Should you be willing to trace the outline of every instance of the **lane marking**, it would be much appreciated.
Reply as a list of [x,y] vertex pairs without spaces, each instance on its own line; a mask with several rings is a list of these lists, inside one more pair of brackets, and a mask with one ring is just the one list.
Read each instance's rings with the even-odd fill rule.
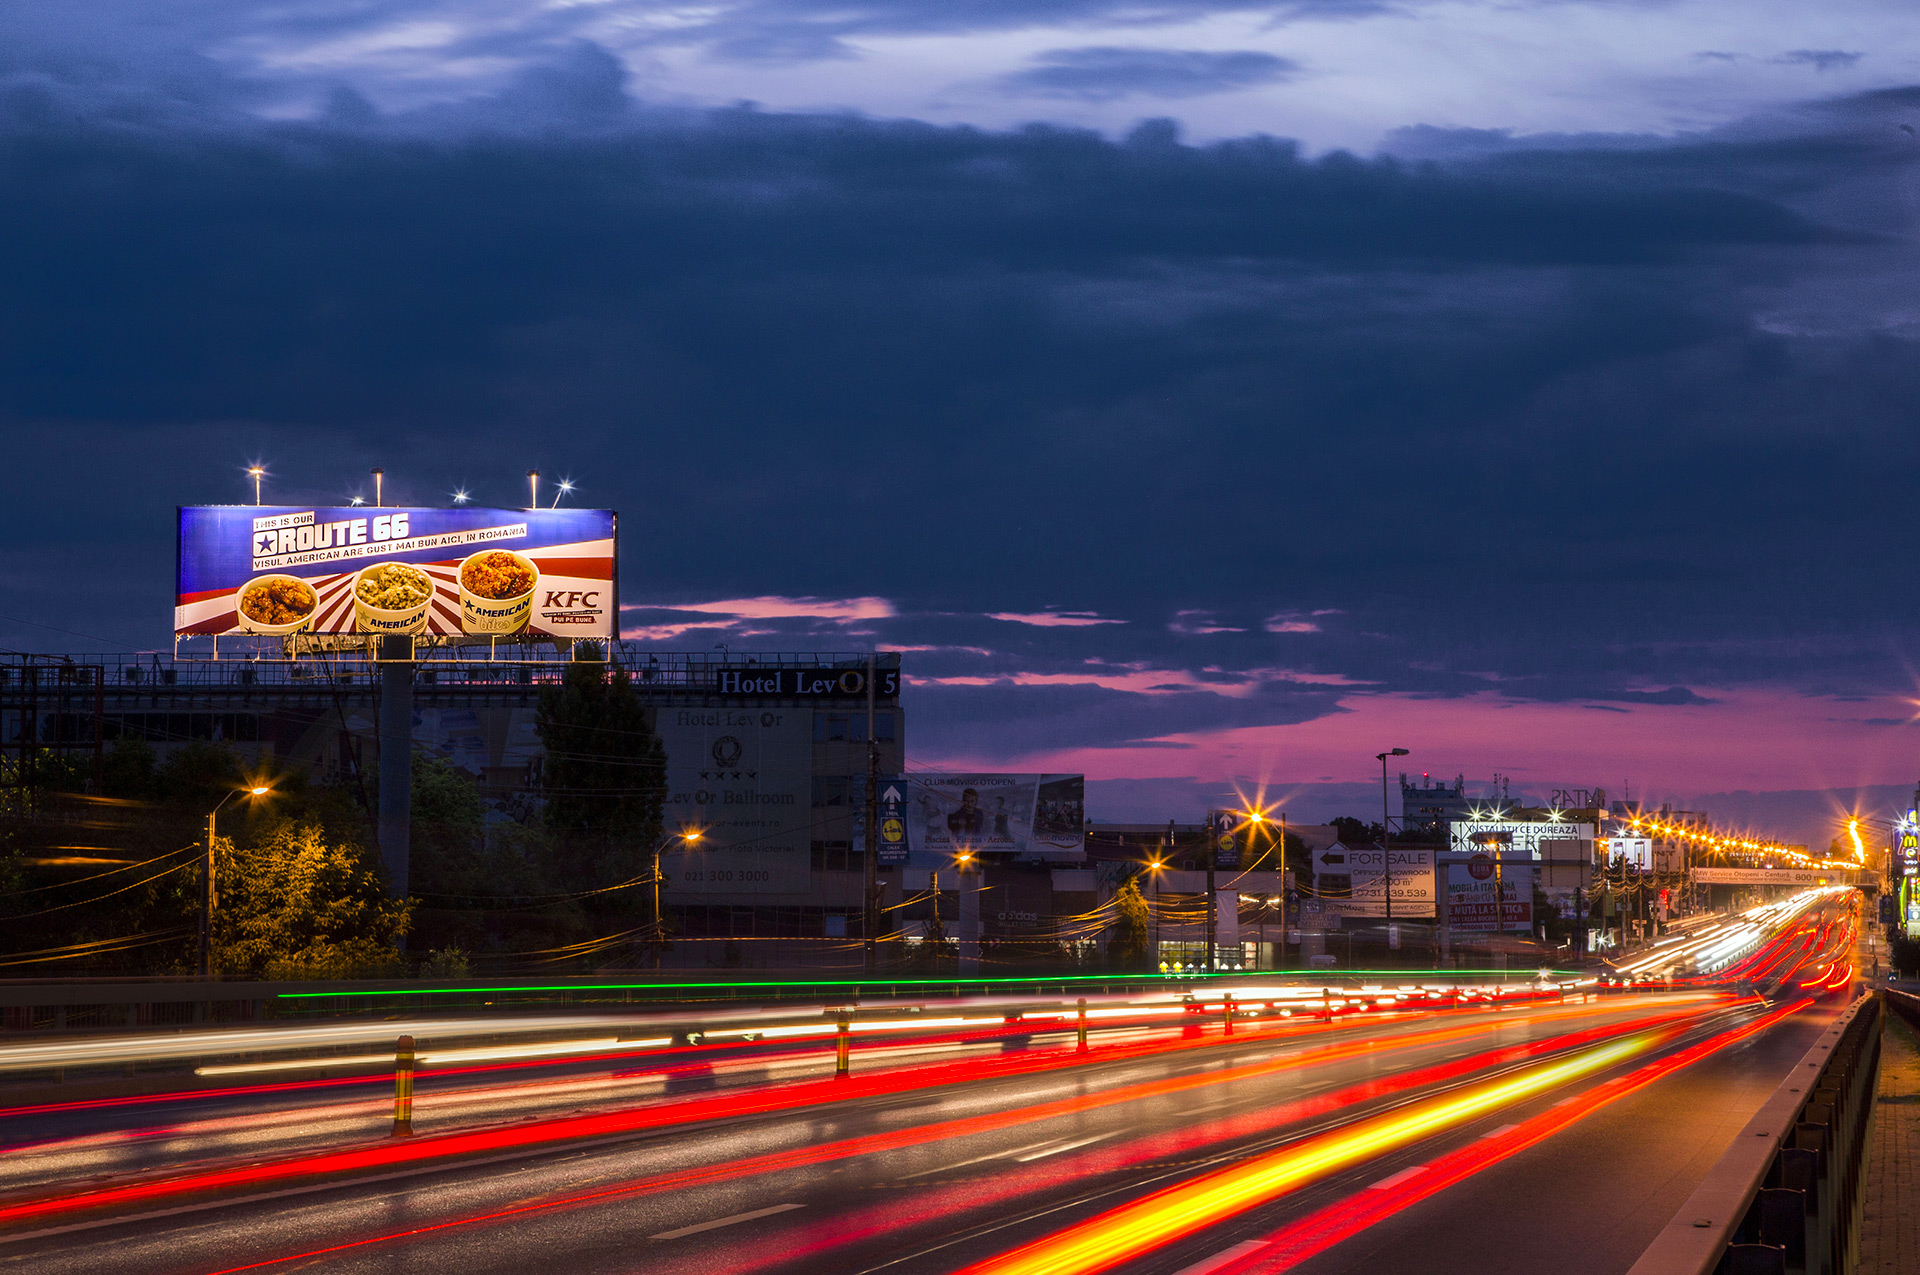
[[649,1237],[654,1240],[672,1240],[802,1208],[799,1203],[784,1203],[741,1213],[657,1234]]
[[1501,1137],[1520,1126],[1516,1123],[1508,1123],[1481,1135],[1481,1139],[1491,1139]]
[[1416,1165],[1389,1176],[1370,1185],[1369,1190],[1385,1190],[1399,1185],[1426,1171],[1427,1165]]
[[1267,1240],[1250,1240],[1232,1246],[1208,1258],[1179,1269],[1172,1275],[1209,1275],[1235,1261],[1256,1252],[1267,1244]]
[[1048,1146],[1049,1142],[1044,1141],[1007,1150],[997,1151],[951,1164],[944,1164],[910,1174],[900,1175],[898,1180],[905,1180],[965,1167],[1030,1151]]
[[1119,1131],[1114,1131],[1063,1144],[1016,1157],[1016,1163],[1025,1163],[1080,1148],[1116,1136]]

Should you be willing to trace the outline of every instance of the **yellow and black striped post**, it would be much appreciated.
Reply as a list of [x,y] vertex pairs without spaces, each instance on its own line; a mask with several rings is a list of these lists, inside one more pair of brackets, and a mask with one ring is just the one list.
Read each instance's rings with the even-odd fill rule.
[[836,1032],[836,1049],[835,1080],[848,1079],[850,1072],[850,1024],[848,1016],[844,1012],[838,1016]]
[[1087,1014],[1087,1003],[1085,997],[1080,997],[1077,1002],[1077,1053],[1089,1053]]
[[413,1079],[416,1060],[414,1039],[409,1035],[399,1036],[396,1046],[393,1137],[412,1136]]
[[1225,1035],[1232,1035],[1234,1031],[1233,1000],[1231,993],[1224,993],[1224,1011],[1223,1015]]

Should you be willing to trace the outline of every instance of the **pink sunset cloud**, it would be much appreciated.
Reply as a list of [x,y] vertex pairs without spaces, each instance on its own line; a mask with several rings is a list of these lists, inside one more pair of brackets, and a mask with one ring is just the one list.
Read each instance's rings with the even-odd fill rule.
[[1134,747],[1051,750],[1015,757],[955,756],[928,763],[959,769],[996,767],[1084,773],[1100,780],[1254,776],[1277,784],[1379,780],[1374,754],[1392,746],[1411,749],[1402,766],[1411,771],[1510,775],[1518,784],[1594,784],[1617,792],[1624,780],[1638,793],[1842,788],[1913,781],[1916,727],[1873,723],[1911,718],[1910,701],[1897,697],[1845,702],[1757,688],[1714,689],[1712,703],[1669,705],[1637,704],[1628,709],[1511,700],[1492,692],[1457,698],[1426,698],[1397,694],[1347,696],[1334,713],[1301,723],[1170,734]]
[[1038,627],[1078,627],[1125,624],[1126,620],[1102,617],[1093,612],[1059,612],[1048,611],[1037,613],[989,613],[986,618]]
[[1212,667],[1197,671],[1133,664],[1116,665],[1088,660],[1088,668],[1059,673],[1011,672],[1002,674],[925,677],[906,676],[909,686],[977,687],[996,686],[1091,686],[1137,694],[1158,696],[1203,692],[1230,698],[1245,698],[1257,692],[1263,683],[1277,681],[1306,685],[1359,686],[1367,684],[1341,675],[1272,668],[1228,671]]
[[741,637],[768,635],[776,630],[739,627],[743,622],[788,619],[823,620],[840,626],[894,617],[897,613],[890,600],[879,597],[860,597],[845,599],[767,595],[710,601],[628,605],[621,609],[626,612],[660,612],[695,613],[708,618],[623,628],[622,639],[645,641],[672,641],[693,630],[729,629]]

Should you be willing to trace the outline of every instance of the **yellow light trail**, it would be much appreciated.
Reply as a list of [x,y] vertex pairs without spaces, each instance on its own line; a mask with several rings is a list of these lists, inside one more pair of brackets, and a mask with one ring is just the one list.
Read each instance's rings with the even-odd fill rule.
[[1510,1076],[1359,1121],[1138,1200],[1013,1251],[967,1267],[958,1275],[1087,1275],[1112,1268],[1333,1173],[1640,1055],[1678,1034],[1678,1028],[1629,1036]]

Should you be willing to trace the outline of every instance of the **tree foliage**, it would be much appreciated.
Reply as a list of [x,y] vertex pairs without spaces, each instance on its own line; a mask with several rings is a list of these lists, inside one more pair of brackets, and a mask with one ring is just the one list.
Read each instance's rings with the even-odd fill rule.
[[1148,967],[1148,932],[1149,916],[1147,903],[1141,894],[1136,880],[1131,878],[1120,886],[1114,897],[1115,923],[1108,945],[1108,958],[1111,968],[1120,971],[1138,971]]
[[1383,838],[1382,824],[1375,822],[1365,822],[1350,816],[1333,817],[1329,822],[1336,830],[1341,841],[1350,847],[1354,847],[1381,842]]
[[[587,660],[570,663],[560,685],[543,691],[538,711],[538,730],[547,751],[544,774],[545,824],[554,839],[553,879],[577,891],[601,889],[640,877],[650,869],[650,854],[661,838],[661,812],[666,797],[665,752],[627,671]],[[651,893],[637,888],[592,902],[589,910],[602,917],[630,916]]]
[[376,857],[361,845],[329,840],[320,824],[283,821],[250,849],[237,848],[229,837],[216,840],[215,972],[229,978],[275,979],[334,979],[397,974],[404,965],[397,945],[408,928],[409,904],[390,899]]

